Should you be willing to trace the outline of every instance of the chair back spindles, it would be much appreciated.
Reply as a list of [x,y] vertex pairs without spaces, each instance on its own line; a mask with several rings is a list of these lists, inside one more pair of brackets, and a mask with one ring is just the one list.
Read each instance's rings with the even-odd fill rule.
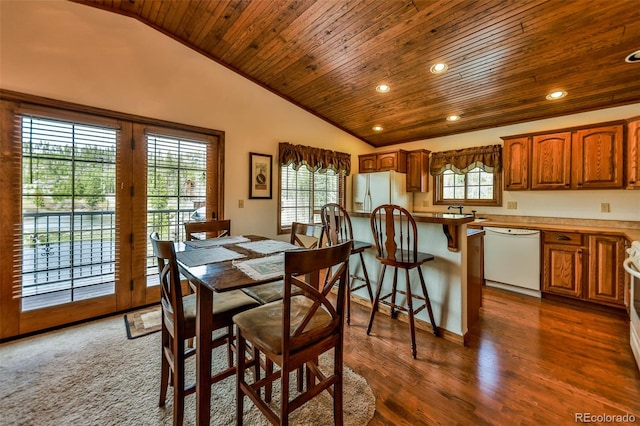
[[[368,274],[364,260],[363,253],[373,245],[368,242],[358,241],[354,240],[352,225],[348,212],[343,207],[336,203],[327,203],[321,209],[321,218],[324,225],[328,245],[336,245],[348,241],[352,241],[353,243],[351,254],[359,257],[364,277],[355,274],[355,267],[346,291],[347,303],[347,312],[346,314],[347,324],[350,324],[350,308],[351,292],[364,288],[368,291],[369,301],[373,301],[373,294]],[[331,276],[328,273],[327,277]]]
[[[421,268],[422,264],[435,259],[432,254],[418,252],[418,232],[415,220],[411,214],[405,208],[390,204],[386,204],[377,207],[370,215],[370,225],[375,242],[378,260],[381,264],[381,270],[366,334],[370,333],[375,315],[380,303],[391,307],[391,317],[395,317],[395,312],[399,310],[407,313],[411,337],[411,349],[413,358],[417,356],[415,336],[414,316],[426,307],[434,334],[438,336],[438,330]],[[382,293],[384,278],[387,267],[394,268],[393,279],[389,293]],[[409,280],[409,270],[416,268],[420,282],[419,292],[413,292]],[[405,270],[405,285],[404,290],[397,289],[398,276],[397,271],[398,267]],[[397,294],[405,295],[406,302],[400,303]],[[417,301],[418,305],[413,304]]]
[[353,235],[352,226],[348,213],[339,204],[333,203],[328,203],[323,206],[321,210],[321,216],[325,229],[325,233],[327,236],[327,243],[330,245],[335,245],[349,240],[353,240]]
[[370,220],[371,227],[375,242],[378,258],[385,259],[390,262],[397,262],[410,263],[417,262],[418,258],[417,233],[417,227],[414,219],[410,212],[399,206],[387,204],[378,207],[371,213]]

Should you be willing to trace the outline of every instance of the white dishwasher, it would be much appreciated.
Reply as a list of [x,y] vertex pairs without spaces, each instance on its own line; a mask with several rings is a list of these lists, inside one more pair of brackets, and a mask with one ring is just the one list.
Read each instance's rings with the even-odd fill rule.
[[484,227],[485,232],[484,243],[484,274],[486,285],[541,298],[540,275],[540,231],[527,229],[513,228]]

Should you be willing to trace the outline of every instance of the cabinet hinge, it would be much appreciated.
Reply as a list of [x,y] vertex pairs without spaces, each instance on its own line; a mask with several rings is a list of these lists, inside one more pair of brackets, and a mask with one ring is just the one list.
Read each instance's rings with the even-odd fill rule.
[[133,184],[130,188],[130,196],[133,197],[134,197],[134,188]]
[[134,280],[130,280],[130,291],[133,291],[134,289]]
[[131,146],[131,150],[135,150],[135,138],[132,137],[130,142]]
[[133,244],[134,242],[134,235],[135,234],[131,233],[129,239],[130,244]]

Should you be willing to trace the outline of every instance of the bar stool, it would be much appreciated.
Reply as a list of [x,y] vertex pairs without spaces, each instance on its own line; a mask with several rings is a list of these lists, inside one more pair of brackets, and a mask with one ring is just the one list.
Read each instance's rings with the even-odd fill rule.
[[347,324],[350,324],[350,308],[351,292],[364,288],[366,288],[368,293],[370,302],[373,302],[373,292],[363,256],[364,251],[372,246],[372,243],[354,240],[353,235],[352,226],[349,215],[343,207],[336,203],[328,203],[321,207],[321,218],[324,225],[327,238],[328,245],[336,245],[349,240],[353,241],[351,255],[358,255],[362,266],[364,278],[359,276],[354,272],[350,277],[350,281],[347,287],[346,292],[347,301],[346,316]]
[[[427,308],[434,335],[438,336],[438,329],[436,325],[423,275],[421,269],[421,265],[428,261],[435,260],[432,254],[417,252],[417,228],[413,216],[405,209],[397,205],[385,204],[374,209],[370,216],[370,223],[375,242],[377,253],[376,257],[381,264],[382,268],[378,281],[378,285],[367,329],[367,335],[369,335],[376,312],[380,303],[391,307],[391,318],[396,318],[396,311],[402,311],[408,314],[411,337],[411,348],[413,359],[417,356],[415,340],[415,334],[414,315]],[[387,265],[394,268],[393,282],[391,292],[380,297]],[[409,277],[409,271],[417,267],[422,295],[412,293]],[[405,269],[406,283],[405,291],[397,290],[397,268]],[[397,294],[404,295],[406,299],[405,304],[397,303]],[[419,301],[418,307],[414,307],[414,299]]]

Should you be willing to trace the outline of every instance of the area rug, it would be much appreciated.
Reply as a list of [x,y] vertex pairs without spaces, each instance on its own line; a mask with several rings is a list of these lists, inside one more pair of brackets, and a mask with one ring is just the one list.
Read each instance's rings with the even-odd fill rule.
[[[0,345],[0,409],[2,425],[36,425],[40,426],[59,425],[171,425],[173,407],[171,386],[165,407],[158,408],[161,334],[154,333],[129,341],[122,331],[122,316],[117,316]],[[365,426],[375,414],[375,397],[365,379],[345,366],[344,407],[345,425]],[[230,377],[212,386],[211,413],[212,425],[235,425],[235,377]],[[333,425],[331,398],[325,392],[292,414],[291,425]],[[268,423],[249,400],[245,399],[244,425],[267,425]],[[185,425],[195,425],[195,395],[186,397]],[[214,371],[222,369],[226,361],[222,347],[214,351],[212,367]],[[187,367],[188,377],[195,378],[195,363],[192,356]]]
[[128,313],[124,315],[124,319],[128,339],[133,339],[153,333],[161,330],[162,325],[161,312],[161,308],[158,304],[154,306],[145,308]]

